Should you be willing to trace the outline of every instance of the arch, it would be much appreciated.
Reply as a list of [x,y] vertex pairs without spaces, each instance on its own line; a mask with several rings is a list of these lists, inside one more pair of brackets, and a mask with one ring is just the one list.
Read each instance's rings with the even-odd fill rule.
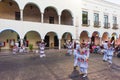
[[109,39],[109,33],[108,32],[104,32],[102,36],[102,41],[108,41]]
[[16,1],[12,0],[4,0],[0,2],[0,18],[6,19],[19,20],[20,20],[20,10],[18,4],[17,5]]
[[61,47],[66,48],[66,44],[68,41],[72,42],[72,34],[70,32],[67,32],[63,33],[61,41]]
[[117,40],[118,36],[117,37],[117,33],[113,32],[115,33],[112,33],[110,41],[112,42],[113,40]]
[[30,2],[28,3],[24,6],[23,15],[23,19],[24,21],[28,21],[41,22],[41,12],[37,4],[33,3],[34,2]]
[[62,38],[64,38],[64,39],[72,41],[72,34],[69,32],[65,32],[64,34],[63,32]]
[[32,4],[39,8],[40,13],[41,11],[39,7],[39,5],[34,2],[30,2],[30,1],[26,3],[24,7],[23,6],[23,10],[26,6],[26,5],[31,4]]
[[89,35],[88,31],[85,30],[81,32],[80,36],[80,40],[81,44],[83,42],[89,42]]
[[48,6],[44,9],[44,13],[47,8],[51,8],[55,10],[58,16],[58,11],[56,7],[52,6]]
[[66,9],[62,11],[61,16],[61,24],[68,25],[73,25],[73,18],[70,10]]
[[100,45],[100,33],[98,31],[94,31],[92,34],[91,41],[92,45]]
[[20,6],[19,1],[15,0],[11,0],[17,4],[19,9],[20,9]]
[[96,35],[100,37],[100,32],[96,31],[95,30],[92,34],[92,36],[95,36]]
[[58,48],[59,47],[59,43],[58,36],[56,32],[50,31],[51,32],[47,32],[44,38],[44,42],[47,43],[46,47],[51,48]]
[[[39,33],[39,32],[33,30],[26,32],[26,33],[24,37],[24,41],[28,43],[26,44],[28,48],[29,44],[32,44],[34,48],[38,48],[37,42],[38,43],[40,41],[42,41],[41,37]],[[31,37],[31,35],[32,35],[32,36]]]
[[7,30],[15,32],[18,34],[17,31],[16,31],[12,29],[4,29],[0,31],[0,33],[1,33],[5,31],[9,31]]
[[89,32],[86,30],[82,30],[84,31],[81,31],[80,35],[82,32],[86,32],[88,35],[88,37],[91,37]]
[[118,37],[117,33],[114,32],[114,34],[113,32],[111,36],[114,36],[116,40]]
[[12,49],[15,43],[18,42],[18,41],[20,38],[19,34],[14,30],[10,29],[5,29],[1,31],[0,34],[0,41],[5,43],[5,46],[1,48],[4,49]]
[[113,47],[115,47],[116,42],[117,38],[117,33],[113,32],[115,33],[112,33],[111,37],[112,36],[110,40],[111,43],[113,43]]
[[58,24],[58,13],[56,8],[52,6],[49,6],[45,8],[44,13],[44,23],[57,24]]
[[71,10],[69,9],[63,9],[61,12],[61,16],[63,11],[68,11],[71,15],[73,18],[73,14]]

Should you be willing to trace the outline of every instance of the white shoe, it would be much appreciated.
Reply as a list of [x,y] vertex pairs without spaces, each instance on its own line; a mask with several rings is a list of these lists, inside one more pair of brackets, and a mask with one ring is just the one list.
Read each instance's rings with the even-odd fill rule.
[[86,77],[87,75],[88,74],[84,74],[83,77]]

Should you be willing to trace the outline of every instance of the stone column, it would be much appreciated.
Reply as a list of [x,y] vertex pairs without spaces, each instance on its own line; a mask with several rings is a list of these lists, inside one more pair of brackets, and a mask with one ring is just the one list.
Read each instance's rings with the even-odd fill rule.
[[43,19],[44,17],[43,13],[41,13],[41,23],[43,23]]
[[20,20],[23,21],[23,10],[21,8],[20,13]]
[[61,48],[61,39],[59,39],[59,51]]
[[76,26],[76,39],[79,40],[79,24],[78,17],[76,17],[75,28]]
[[25,39],[20,39],[21,46],[20,44],[21,47],[23,44],[23,40]]
[[59,20],[58,24],[61,24],[61,16],[59,14],[59,17],[58,22]]

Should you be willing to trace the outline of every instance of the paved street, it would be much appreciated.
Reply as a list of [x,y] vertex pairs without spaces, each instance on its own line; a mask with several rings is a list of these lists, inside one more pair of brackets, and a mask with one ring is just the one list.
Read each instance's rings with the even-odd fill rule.
[[[41,58],[40,59],[39,54],[32,53],[28,53],[26,54],[20,53],[16,55],[14,55],[10,52],[1,52],[0,55],[0,80],[120,80],[120,62],[120,58],[114,57],[113,58],[113,65],[109,69],[107,62],[103,62],[102,59],[102,55],[98,54],[91,54],[90,57],[89,62],[88,77],[84,78],[83,79],[81,74],[80,76],[78,69],[75,71],[73,71],[73,56],[65,56],[66,50],[60,50],[62,51],[56,50],[52,50],[52,49],[50,50],[46,50],[47,57],[45,58]],[[118,62],[119,64],[117,64]]]

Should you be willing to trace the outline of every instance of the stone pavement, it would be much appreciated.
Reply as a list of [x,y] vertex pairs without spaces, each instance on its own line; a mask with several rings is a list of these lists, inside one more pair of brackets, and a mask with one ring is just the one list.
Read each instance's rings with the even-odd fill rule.
[[13,55],[11,52],[7,53],[1,52],[0,55],[0,80],[120,80],[120,58],[114,57],[113,58],[113,65],[110,67],[109,68],[107,62],[103,62],[102,59],[102,55],[98,54],[90,54],[89,65],[88,73],[88,77],[84,78],[82,78],[82,75],[80,75],[78,67],[76,71],[73,71],[73,56],[65,56],[66,50],[56,50],[52,49],[50,50],[46,50],[46,53],[47,57],[45,58],[41,58],[40,59],[39,54],[31,53],[23,54],[25,53],[20,53],[16,55]]

